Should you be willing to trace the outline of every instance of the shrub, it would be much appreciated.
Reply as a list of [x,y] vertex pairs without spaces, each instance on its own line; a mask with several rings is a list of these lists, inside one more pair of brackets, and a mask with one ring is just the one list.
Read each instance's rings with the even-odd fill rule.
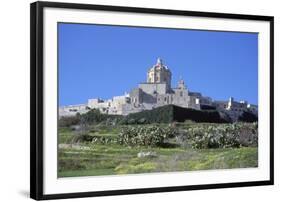
[[118,141],[117,137],[111,136],[93,136],[92,139],[92,143],[107,144],[117,143]]
[[252,124],[242,123],[234,123],[236,124],[218,125],[217,126],[211,125],[202,125],[188,128],[186,132],[187,137],[186,140],[192,147],[196,149],[217,148],[227,148],[231,147],[234,148],[242,146],[257,146],[258,142],[258,132],[257,123]]
[[118,142],[121,144],[133,146],[135,145],[150,146],[161,146],[167,138],[174,137],[176,133],[175,129],[171,127],[161,127],[153,125],[151,126],[132,126],[122,127],[121,131],[118,137]]
[[91,142],[93,138],[92,136],[86,133],[82,133],[74,135],[74,137],[73,137],[71,142],[77,144],[75,143],[87,142]]
[[238,117],[238,121],[245,122],[256,122],[258,121],[258,117],[254,114],[250,112],[244,111],[241,116]]
[[125,124],[140,124],[159,123],[169,123],[173,121],[173,107],[172,105],[168,105],[166,106],[160,107],[150,110],[145,110],[140,112],[134,113],[132,113],[124,117],[122,123]]
[[85,124],[89,124],[102,123],[105,125],[115,125],[119,122],[121,121],[123,116],[119,115],[115,115],[103,114],[97,109],[92,109],[86,113],[81,115],[81,122]]
[[231,121],[229,120],[228,120],[221,116],[221,114],[216,110],[197,110],[189,108],[185,108],[177,106],[173,106],[173,121],[182,122],[183,122],[186,120],[191,120],[195,122],[199,122],[218,123],[227,123]]
[[185,108],[173,105],[168,105],[164,106],[158,107],[157,108],[150,110],[146,110],[139,112],[130,114],[122,118],[124,119],[120,122],[123,124],[138,124],[161,123],[171,123],[175,121],[179,122],[183,122],[187,120],[198,122],[222,123],[227,123],[232,121],[228,118],[230,117],[223,116],[216,110],[198,110],[187,108]]
[[138,124],[143,124],[147,123],[146,119],[144,118],[142,118],[138,120]]
[[75,115],[77,116],[65,117],[61,117],[58,122],[59,127],[68,127],[79,124],[80,120],[80,115]]

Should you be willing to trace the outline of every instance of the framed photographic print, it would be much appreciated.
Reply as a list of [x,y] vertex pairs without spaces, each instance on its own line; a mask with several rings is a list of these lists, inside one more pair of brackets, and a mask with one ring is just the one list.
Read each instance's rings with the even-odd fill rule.
[[47,2],[36,2],[31,4],[31,177],[31,197],[36,200],[112,195],[176,191],[264,185],[273,185],[273,62],[274,58],[273,17],[264,16],[158,9]]

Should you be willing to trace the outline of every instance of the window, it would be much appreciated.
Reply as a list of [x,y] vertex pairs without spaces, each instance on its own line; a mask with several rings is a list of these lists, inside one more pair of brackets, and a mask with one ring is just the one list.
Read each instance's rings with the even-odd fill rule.
[[183,96],[183,92],[181,90],[180,94],[181,98]]

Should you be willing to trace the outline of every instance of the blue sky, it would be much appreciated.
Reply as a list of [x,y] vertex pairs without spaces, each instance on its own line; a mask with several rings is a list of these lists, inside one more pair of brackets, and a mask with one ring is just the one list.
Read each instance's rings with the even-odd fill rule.
[[79,104],[86,103],[88,98],[110,98],[117,95],[122,95],[138,85],[138,83],[146,80],[146,73],[149,68],[156,63],[156,60],[159,56],[172,72],[172,84],[174,87],[181,76],[185,80],[188,90],[199,92],[216,100],[226,100],[231,96],[238,100],[246,100],[254,104],[258,104],[258,34],[252,33],[224,32],[189,30],[111,26],[59,23],[59,105]]

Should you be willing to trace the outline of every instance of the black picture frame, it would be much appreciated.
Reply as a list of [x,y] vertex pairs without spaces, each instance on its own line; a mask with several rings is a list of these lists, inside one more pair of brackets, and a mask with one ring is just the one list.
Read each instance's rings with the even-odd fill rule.
[[[204,12],[147,8],[126,7],[97,5],[50,2],[35,2],[30,5],[30,62],[31,66],[30,75],[30,110],[30,197],[37,200],[71,198],[101,196],[131,194],[179,191],[207,189],[254,186],[267,185],[274,185],[274,79],[274,17],[270,16],[246,15],[224,13]],[[67,9],[96,10],[107,11],[129,12],[137,13],[160,14],[182,16],[195,16],[215,18],[220,18],[246,20],[268,21],[270,25],[270,110],[270,180],[262,181],[256,181],[232,183],[211,184],[167,187],[160,187],[137,189],[122,190],[100,191],[45,195],[43,192],[43,128],[47,126],[43,126],[43,40],[44,42],[43,33],[43,9],[47,7]]]

